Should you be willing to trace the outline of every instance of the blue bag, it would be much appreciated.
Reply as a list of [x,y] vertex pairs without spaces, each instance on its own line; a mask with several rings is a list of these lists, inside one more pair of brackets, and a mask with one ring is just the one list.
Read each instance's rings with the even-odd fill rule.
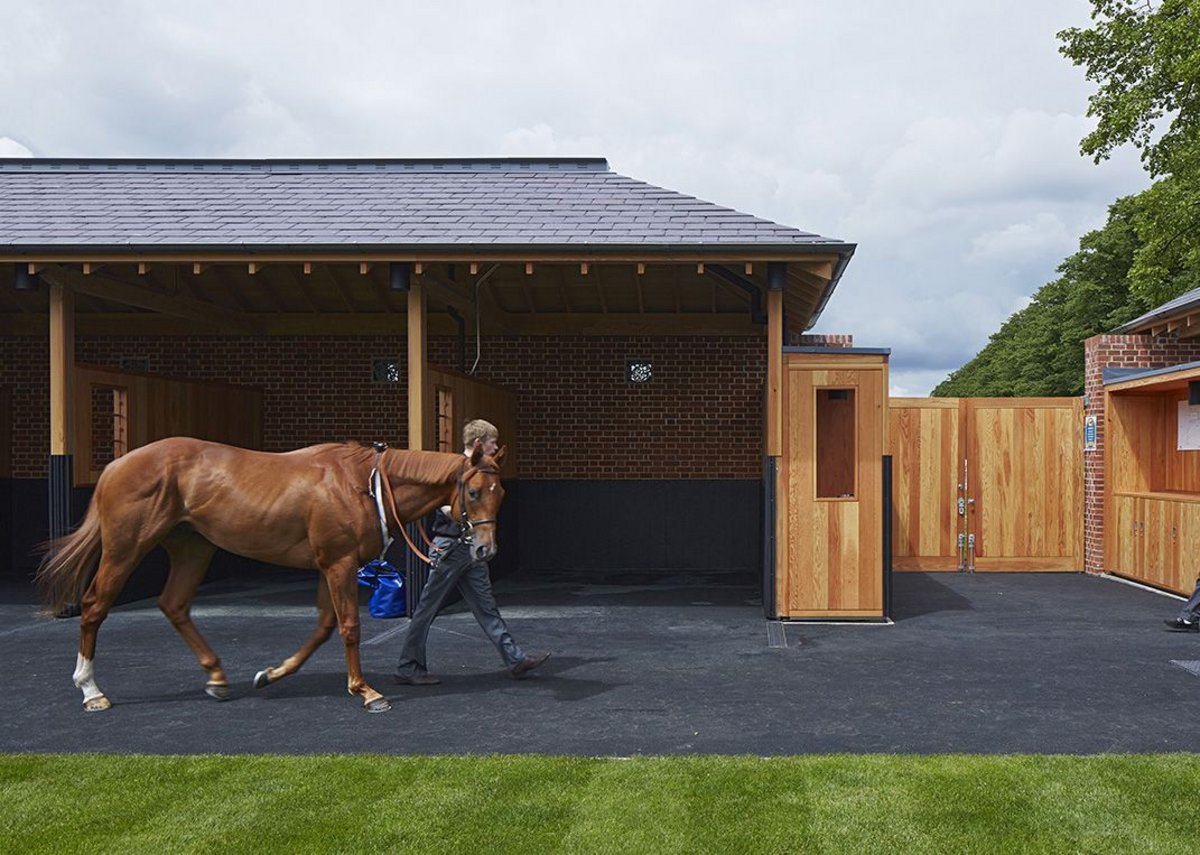
[[403,578],[398,570],[386,560],[376,559],[357,570],[358,585],[374,589],[368,604],[369,613],[373,618],[387,619],[403,617],[407,614],[406,594]]

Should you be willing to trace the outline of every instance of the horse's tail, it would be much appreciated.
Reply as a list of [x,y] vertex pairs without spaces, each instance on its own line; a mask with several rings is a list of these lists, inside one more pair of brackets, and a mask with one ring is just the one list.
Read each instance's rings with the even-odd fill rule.
[[94,500],[90,506],[81,525],[71,534],[49,541],[46,545],[46,553],[38,568],[36,579],[43,603],[43,614],[49,616],[57,615],[66,607],[78,604],[100,556],[102,544],[99,513]]

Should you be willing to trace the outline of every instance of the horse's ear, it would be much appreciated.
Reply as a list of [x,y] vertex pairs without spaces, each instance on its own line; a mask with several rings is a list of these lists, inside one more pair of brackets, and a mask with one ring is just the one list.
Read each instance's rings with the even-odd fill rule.
[[473,446],[469,462],[472,467],[478,466],[483,456],[482,444],[477,441],[474,446]]
[[507,446],[502,446],[499,450],[493,457],[494,461],[496,462],[497,466],[502,467],[506,454]]

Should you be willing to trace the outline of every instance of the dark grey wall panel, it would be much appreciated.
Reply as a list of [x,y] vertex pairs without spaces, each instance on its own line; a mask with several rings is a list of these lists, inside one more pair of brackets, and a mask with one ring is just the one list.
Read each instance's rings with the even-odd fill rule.
[[522,570],[555,569],[635,570],[676,572],[694,569],[744,570],[757,575],[761,567],[760,524],[761,482],[757,480],[635,481],[522,481],[519,511],[520,562]]

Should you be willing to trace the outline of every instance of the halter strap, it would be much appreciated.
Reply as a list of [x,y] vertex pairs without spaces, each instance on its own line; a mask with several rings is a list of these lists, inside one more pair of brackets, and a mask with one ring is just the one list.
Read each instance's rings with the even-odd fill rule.
[[[381,560],[393,541],[388,530],[382,497],[385,493],[404,540],[414,555],[427,564],[434,563],[430,557],[419,550],[407,532],[407,527],[401,520],[389,479],[381,465],[388,447],[376,448],[376,462],[371,474],[368,492],[375,498],[380,520],[383,549],[380,555]],[[497,519],[471,520],[466,512],[465,484],[470,477],[477,473],[500,474],[496,468],[472,466],[465,460],[459,472],[458,481],[458,495],[462,510],[461,517],[457,522],[460,530],[459,542],[469,541],[473,527],[497,523]],[[416,523],[424,541],[432,549],[434,545],[420,524]]]

